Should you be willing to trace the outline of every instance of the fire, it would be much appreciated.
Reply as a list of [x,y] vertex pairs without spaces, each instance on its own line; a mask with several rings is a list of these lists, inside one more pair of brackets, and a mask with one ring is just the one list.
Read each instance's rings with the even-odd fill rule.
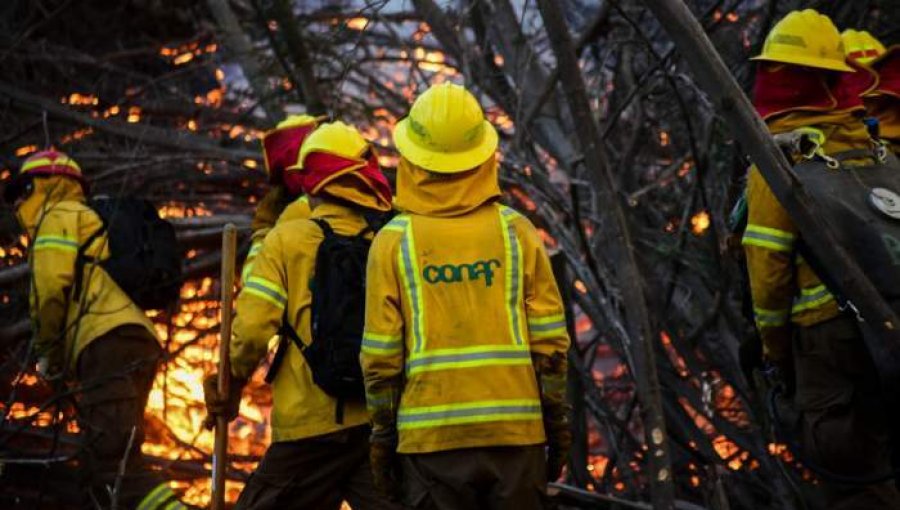
[[710,227],[711,221],[710,216],[708,212],[704,210],[699,212],[692,216],[691,221],[691,227],[692,231],[695,235],[699,236],[703,235],[706,230]]
[[141,108],[137,106],[131,106],[128,110],[127,122],[132,123],[136,123],[140,121],[141,117]]
[[74,141],[80,140],[94,133],[93,127],[84,128],[78,129],[70,133],[65,135],[60,139],[60,143],[64,145]]
[[354,30],[360,31],[365,30],[369,23],[369,19],[364,17],[355,17],[347,20],[346,25],[349,29]]
[[731,23],[735,23],[741,18],[736,12],[732,12],[724,13],[720,10],[717,9],[713,14],[713,18],[716,22],[720,21],[724,17],[727,22]]
[[418,62],[420,67],[428,71],[436,72],[441,72],[446,69],[445,62],[445,57],[443,53],[439,51],[427,51],[423,48],[420,47],[415,49],[415,57]]
[[39,146],[35,145],[26,145],[16,149],[15,154],[18,157],[22,157],[37,151]]
[[[213,433],[202,427],[206,416],[203,400],[203,379],[215,371],[216,361],[214,354],[218,349],[219,303],[215,298],[217,283],[213,278],[207,277],[199,280],[186,282],[181,290],[181,301],[178,311],[171,319],[171,326],[162,313],[153,317],[159,335],[167,346],[170,357],[165,366],[157,375],[146,409],[147,439],[142,448],[145,454],[169,460],[200,460],[208,470],[214,440]],[[229,453],[247,458],[259,458],[271,441],[268,417],[271,405],[271,398],[260,374],[256,374],[242,400],[240,417],[229,425]],[[181,492],[184,502],[200,506],[208,505],[210,495],[209,478],[201,477],[194,481],[173,483],[173,487]],[[229,481],[225,498],[232,503],[236,500],[244,483]],[[248,473],[254,469],[256,462],[242,462],[233,466]]]
[[194,53],[183,53],[174,58],[172,62],[176,66],[185,64],[191,61],[194,57]]
[[203,45],[198,41],[194,41],[175,47],[162,47],[159,52],[159,55],[170,60],[173,65],[178,66],[186,64],[193,60],[194,58],[202,55],[216,52],[218,48],[215,43],[211,43]]
[[660,334],[661,341],[671,362],[680,376],[683,378],[689,377],[690,373],[687,367],[687,364],[683,357],[679,354],[672,342],[670,335],[666,331],[662,331]]
[[200,216],[212,216],[212,211],[205,207],[204,203],[200,203],[190,206],[179,203],[171,202],[158,207],[158,212],[161,218],[178,218]]
[[97,96],[89,94],[72,93],[68,96],[61,97],[61,103],[65,104],[76,105],[91,105],[95,106],[99,104],[99,99]]

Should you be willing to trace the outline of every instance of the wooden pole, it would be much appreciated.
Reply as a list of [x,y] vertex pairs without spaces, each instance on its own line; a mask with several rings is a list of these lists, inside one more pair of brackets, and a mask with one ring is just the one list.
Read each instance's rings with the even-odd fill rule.
[[[237,230],[234,224],[230,223],[224,226],[222,238],[221,287],[221,317],[217,390],[220,396],[229,396],[230,376],[230,364],[229,355],[232,325],[232,309],[234,294],[234,284]],[[223,510],[225,502],[225,469],[227,464],[228,421],[225,416],[217,416],[216,421],[214,449],[212,464],[212,502],[211,509],[216,510]]]
[[588,170],[587,174],[595,191],[604,201],[611,219],[608,223],[610,248],[615,252],[617,284],[622,295],[622,302],[632,349],[636,352],[634,376],[641,405],[642,419],[646,437],[648,478],[650,482],[652,507],[657,510],[670,510],[674,508],[675,492],[661,390],[657,368],[655,351],[659,336],[652,324],[647,304],[645,284],[640,269],[629,221],[625,212],[621,190],[607,160],[599,127],[594,118],[572,39],[558,0],[538,0],[538,5],[560,73],[560,82],[569,105],[582,153],[581,161]]
[[780,202],[786,209],[819,263],[829,274],[830,279],[865,322],[864,326],[870,333],[864,337],[886,388],[897,388],[900,381],[900,320],[856,262],[838,241],[824,215],[817,213],[817,206],[793,174],[790,165],[776,145],[767,128],[690,10],[681,0],[643,0],[669,34],[700,84],[705,90],[731,128],[734,136],[747,151]]

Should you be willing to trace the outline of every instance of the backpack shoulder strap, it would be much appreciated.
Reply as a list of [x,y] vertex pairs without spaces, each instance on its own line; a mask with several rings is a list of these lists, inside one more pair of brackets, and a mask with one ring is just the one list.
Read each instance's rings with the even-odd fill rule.
[[332,228],[328,222],[320,218],[311,218],[311,221],[315,223],[322,231],[326,238],[334,236],[335,234]]
[[282,321],[277,333],[280,337],[272,362],[265,376],[265,380],[269,385],[274,381],[276,375],[285,358],[289,344],[293,342],[302,353],[307,347],[302,341],[294,328],[290,325],[286,306],[282,316]]
[[279,327],[278,333],[292,341],[302,353],[307,347],[300,338],[297,332],[290,324],[287,311],[287,307],[285,307],[280,328]]

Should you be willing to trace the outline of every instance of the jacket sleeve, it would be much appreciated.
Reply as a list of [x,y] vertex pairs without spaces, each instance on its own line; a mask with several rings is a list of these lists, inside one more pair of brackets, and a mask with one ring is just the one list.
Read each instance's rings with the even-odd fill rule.
[[562,301],[546,250],[536,229],[527,219],[521,218],[519,222],[518,232],[522,249],[525,273],[524,278],[524,301],[526,313],[530,348],[533,354],[552,356],[557,353],[565,354],[568,350],[570,342],[566,326],[566,319]]
[[773,193],[757,168],[752,167],[749,175],[747,189],[748,222],[742,241],[746,255],[756,325],[761,337],[765,358],[777,361],[790,357],[790,330],[789,325],[792,301],[795,294],[794,247],[797,231],[790,218]]
[[251,270],[243,283],[243,287],[237,298],[235,319],[230,354],[232,376],[241,379],[248,379],[253,373],[260,362],[267,354],[269,341],[277,332],[282,320],[284,310],[288,300],[287,293],[288,285],[281,239],[276,232],[266,238]]
[[33,273],[30,300],[32,304],[31,310],[35,333],[35,351],[38,356],[48,356],[54,364],[63,362],[65,330],[68,304],[68,296],[74,281],[75,266],[79,244],[77,214],[62,214],[58,212],[50,211],[44,217],[37,229],[32,248],[32,267]]
[[269,228],[265,228],[253,232],[251,238],[251,244],[247,255],[244,261],[241,273],[241,282],[246,281],[252,270],[256,258],[261,250],[266,236],[270,230]]
[[367,407],[372,418],[375,433],[395,430],[397,409],[400,397],[404,358],[404,324],[401,307],[399,281],[396,264],[396,234],[377,235],[371,247],[367,267],[365,327],[361,351],[361,363],[365,380]]
[[570,344],[563,304],[547,253],[538,232],[527,219],[521,218],[519,232],[525,270],[524,279],[524,298],[527,320],[529,341],[535,373],[539,384],[541,402],[546,431],[551,437],[558,431],[567,430],[569,407],[566,400],[567,354]]

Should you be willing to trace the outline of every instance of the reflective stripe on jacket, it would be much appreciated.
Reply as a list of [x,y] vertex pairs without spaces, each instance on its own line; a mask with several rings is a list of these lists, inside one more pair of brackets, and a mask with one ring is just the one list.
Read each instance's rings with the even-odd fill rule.
[[[277,219],[275,224],[300,219],[308,219],[311,214],[308,197],[304,195],[287,205]],[[251,245],[243,265],[241,273],[242,281],[246,279],[253,267],[253,262],[258,254],[262,247],[263,241],[271,228],[260,228],[252,233],[251,238]]]
[[[34,326],[36,354],[47,357],[62,368],[74,369],[77,365],[78,356],[89,343],[117,327],[132,324],[144,327],[153,337],[157,338],[154,326],[145,314],[98,264],[84,262],[81,296],[76,300],[74,295],[77,254],[79,249],[102,224],[98,215],[87,206],[79,184],[66,177],[35,178],[34,192],[18,209],[18,215],[32,241],[29,257],[33,275],[29,297],[31,316]],[[87,250],[85,254],[100,261],[109,258],[106,234],[101,234]]]
[[149,492],[137,505],[136,510],[187,510],[188,507],[181,503],[174,492],[169,486],[169,482],[165,482],[158,485]]
[[[324,237],[319,227],[310,220],[280,221],[267,235],[237,299],[231,350],[232,374],[239,378],[249,378],[266,355],[270,341],[276,335],[286,308],[288,319],[304,343],[309,344],[312,294],[310,288],[318,247]],[[311,372],[303,355],[292,343],[273,382],[272,432],[275,442],[295,440],[324,434],[367,423],[368,417],[364,403],[347,401],[344,405],[343,425],[335,421],[336,401],[314,384]],[[354,235],[367,226],[363,217],[349,208],[327,201],[316,208],[310,217],[326,220],[337,234]]]
[[399,453],[421,453],[473,447],[540,444],[545,441],[542,419],[541,398],[531,355],[567,352],[569,341],[560,297],[541,238],[529,221],[512,209],[491,202],[459,216],[442,217],[403,213],[382,229],[373,243],[368,263],[366,324],[361,355],[367,390],[367,402],[376,428],[396,427],[399,432]]

